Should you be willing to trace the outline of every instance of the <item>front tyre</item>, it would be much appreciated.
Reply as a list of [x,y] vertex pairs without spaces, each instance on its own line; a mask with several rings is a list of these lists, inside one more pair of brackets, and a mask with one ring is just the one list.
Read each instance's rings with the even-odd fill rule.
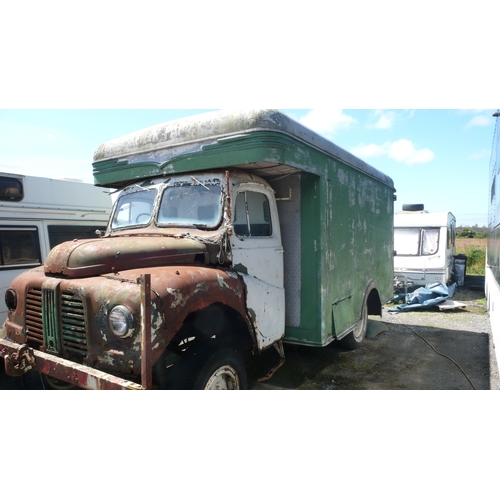
[[217,350],[210,355],[199,368],[194,381],[193,389],[204,390],[242,390],[247,388],[247,377],[245,365],[243,358],[239,350],[227,347]]

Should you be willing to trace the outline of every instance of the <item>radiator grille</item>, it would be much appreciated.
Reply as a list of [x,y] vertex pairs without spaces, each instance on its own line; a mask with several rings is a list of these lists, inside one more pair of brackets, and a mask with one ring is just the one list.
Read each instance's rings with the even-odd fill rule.
[[28,291],[26,302],[26,322],[27,340],[33,342],[37,348],[43,344],[43,335],[42,312],[42,293],[40,288],[35,288]]
[[69,292],[62,293],[61,308],[61,316],[62,322],[61,329],[64,348],[66,350],[84,354],[87,350],[87,344],[84,309],[82,301],[79,297],[75,297],[73,293]]
[[[53,290],[42,290],[38,288],[33,288],[28,291],[26,302],[26,322],[27,338],[30,344],[36,347],[43,346],[50,351],[63,350],[68,353],[74,353],[85,355],[87,351],[87,343],[85,323],[85,314],[82,300],[72,292],[62,292],[60,300],[61,311],[58,310],[58,301]],[[44,342],[44,327],[46,331]]]

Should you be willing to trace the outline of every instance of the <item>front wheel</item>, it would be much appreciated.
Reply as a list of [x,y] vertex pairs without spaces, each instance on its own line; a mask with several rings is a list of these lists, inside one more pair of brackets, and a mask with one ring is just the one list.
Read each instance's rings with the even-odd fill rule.
[[339,342],[342,347],[350,350],[354,350],[360,346],[366,335],[367,328],[368,322],[368,309],[366,303],[363,307],[363,309],[360,321],[353,331],[346,336],[342,338]]
[[240,351],[234,348],[223,348],[212,353],[201,366],[197,374],[193,385],[193,389],[204,390],[242,390],[247,388],[247,378],[245,365]]

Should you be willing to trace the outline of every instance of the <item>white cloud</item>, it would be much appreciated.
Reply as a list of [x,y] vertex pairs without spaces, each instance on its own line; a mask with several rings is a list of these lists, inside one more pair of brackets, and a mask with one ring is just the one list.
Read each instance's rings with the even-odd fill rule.
[[466,124],[466,128],[469,128],[477,126],[488,126],[492,124],[493,122],[493,118],[489,116],[483,115],[476,115]]
[[380,156],[386,156],[398,162],[410,165],[417,163],[427,163],[433,160],[435,155],[430,149],[426,148],[420,149],[416,149],[411,140],[404,139],[393,142],[386,142],[381,145],[371,144],[361,144],[351,149],[351,152],[357,156],[365,158]]
[[413,144],[410,140],[402,139],[391,144],[388,156],[400,162],[403,162],[407,164],[422,163],[426,163],[430,161],[434,158],[434,154],[431,150],[427,148],[416,150]]
[[391,111],[375,110],[374,114],[377,121],[373,124],[368,126],[371,128],[380,129],[391,129],[396,118],[396,113]]
[[393,123],[395,119],[395,114],[392,112],[385,112],[387,113],[380,112],[376,112],[379,116],[378,115],[378,120],[373,126],[373,128],[382,129],[388,129],[392,128]]
[[391,144],[387,142],[381,145],[371,144],[361,144],[355,147],[350,150],[354,155],[364,158],[377,157],[383,155],[387,155],[388,150]]
[[353,117],[343,113],[342,110],[313,109],[299,120],[302,124],[318,133],[330,136],[334,134],[339,130],[346,130],[358,122]]
[[468,156],[468,159],[480,159],[489,158],[491,155],[491,150],[489,149],[484,149],[480,151],[472,154]]
[[413,111],[394,111],[374,110],[371,114],[369,119],[368,128],[381,129],[385,130],[387,129],[391,129],[396,121],[411,118],[413,115]]

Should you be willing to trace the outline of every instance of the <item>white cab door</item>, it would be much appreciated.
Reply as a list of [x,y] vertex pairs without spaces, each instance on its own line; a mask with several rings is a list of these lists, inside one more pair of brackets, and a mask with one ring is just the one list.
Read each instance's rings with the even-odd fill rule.
[[285,320],[283,250],[275,200],[272,192],[264,187],[252,184],[240,184],[233,194],[233,231],[231,242],[234,270],[240,273],[245,283],[247,291],[247,307],[258,333],[259,349],[267,347],[284,336]]

